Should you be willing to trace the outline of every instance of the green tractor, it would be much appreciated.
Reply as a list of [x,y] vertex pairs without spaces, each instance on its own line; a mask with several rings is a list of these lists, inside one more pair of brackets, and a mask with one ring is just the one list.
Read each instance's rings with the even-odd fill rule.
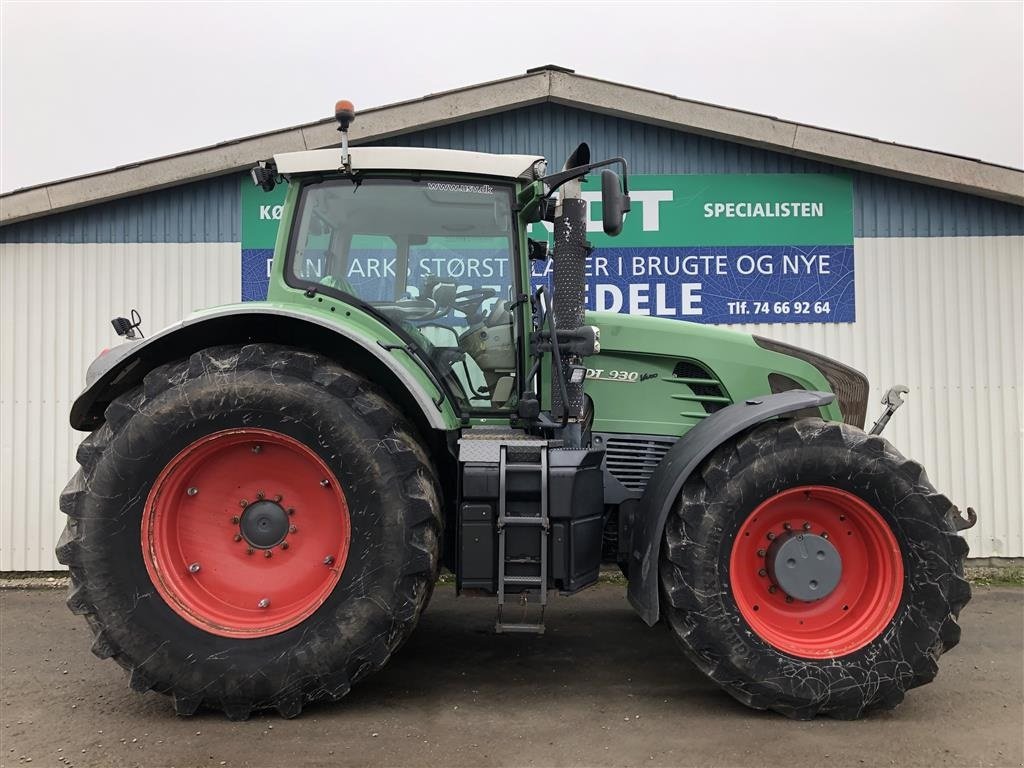
[[[347,147],[352,105],[338,102],[341,148],[281,154],[253,169],[253,181],[266,190],[288,183],[266,300],[205,310],[147,339],[134,339],[134,322],[118,318],[114,328],[130,339],[97,358],[71,411],[71,426],[89,433],[76,454],[81,467],[59,498],[68,521],[56,552],[72,575],[68,606],[93,628],[95,654],[113,658],[129,672],[132,689],[170,694],[180,716],[207,706],[240,720],[263,708],[296,717],[306,703],[337,700],[399,650],[427,606],[442,564],[454,574],[457,593],[496,597],[496,633],[541,632],[549,592],[571,595],[595,583],[604,563],[617,563],[628,580],[628,598],[646,624],[664,623],[696,666],[743,704],[803,719],[823,714],[847,719],[897,705],[907,690],[933,680],[939,656],[959,642],[958,614],[971,596],[962,572],[967,545],[957,532],[973,523],[932,487],[923,469],[877,434],[899,401],[896,391],[871,434],[864,431],[869,383],[861,373],[815,353],[751,335],[678,321],[586,311],[587,209],[579,186],[586,175],[600,171],[602,229],[615,236],[630,208],[626,162],[621,157],[593,163],[582,144],[558,172],[548,174],[543,157],[390,147]],[[532,263],[548,261],[547,242],[527,238],[528,224],[554,225],[547,284],[531,290]]]

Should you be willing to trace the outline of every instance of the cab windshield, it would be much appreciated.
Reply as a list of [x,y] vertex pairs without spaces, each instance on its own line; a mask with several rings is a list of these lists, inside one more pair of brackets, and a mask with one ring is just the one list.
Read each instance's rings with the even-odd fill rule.
[[437,180],[337,179],[303,185],[297,224],[289,248],[288,268],[296,281],[354,297],[397,324],[430,359],[453,396],[468,409],[510,409],[515,403],[516,348],[513,303],[516,292],[512,255],[514,224],[511,187]]

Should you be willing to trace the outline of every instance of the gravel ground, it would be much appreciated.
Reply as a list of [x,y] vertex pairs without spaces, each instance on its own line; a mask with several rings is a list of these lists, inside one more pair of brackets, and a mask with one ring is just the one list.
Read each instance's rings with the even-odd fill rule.
[[545,637],[492,635],[493,601],[455,597],[451,586],[441,585],[418,630],[385,670],[361,684],[341,704],[308,708],[298,720],[260,715],[245,723],[231,723],[215,712],[179,720],[164,696],[132,694],[119,667],[90,655],[91,636],[83,620],[68,613],[58,590],[17,588],[0,591],[0,766],[179,766],[418,765],[461,766],[505,765],[824,766],[1020,766],[1024,760],[1024,589],[979,586],[963,617],[964,642],[944,659],[938,681],[911,693],[901,708],[856,722],[792,722],[772,714],[749,711],[708,683],[683,657],[664,628],[647,629],[627,606],[621,586],[601,585],[575,597],[553,600]]
[[[972,583],[984,586],[1024,586],[1024,565],[1015,564],[1017,559],[1010,563],[993,566],[984,565],[976,566],[968,565],[965,569],[965,575]],[[65,571],[53,571],[51,572],[7,572],[0,574],[0,589],[48,588],[59,589],[67,589],[70,579]],[[609,584],[626,585],[626,580],[616,565],[604,565],[600,577],[600,581]],[[454,584],[454,575],[446,571],[439,576],[439,582],[445,584]]]

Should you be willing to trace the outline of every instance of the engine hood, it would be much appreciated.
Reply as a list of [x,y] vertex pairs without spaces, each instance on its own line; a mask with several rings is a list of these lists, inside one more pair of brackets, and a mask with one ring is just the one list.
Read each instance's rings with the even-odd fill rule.
[[[584,359],[588,368],[586,391],[595,405],[595,431],[679,436],[708,415],[731,403],[757,398],[773,392],[769,376],[783,377],[793,388],[827,392],[834,391],[821,371],[806,360],[760,347],[751,334],[732,329],[669,319],[611,313],[588,312],[586,323],[600,327],[601,353]],[[820,408],[823,419],[842,420],[842,413],[835,403]]]

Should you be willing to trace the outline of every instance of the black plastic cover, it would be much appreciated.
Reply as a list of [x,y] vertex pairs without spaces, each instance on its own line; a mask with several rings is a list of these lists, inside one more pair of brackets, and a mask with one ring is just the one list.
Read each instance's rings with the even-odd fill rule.
[[864,429],[869,391],[869,382],[864,374],[835,360],[804,349],[766,338],[754,335],[753,340],[763,348],[803,360],[818,369],[828,382],[836,396],[845,423]]

